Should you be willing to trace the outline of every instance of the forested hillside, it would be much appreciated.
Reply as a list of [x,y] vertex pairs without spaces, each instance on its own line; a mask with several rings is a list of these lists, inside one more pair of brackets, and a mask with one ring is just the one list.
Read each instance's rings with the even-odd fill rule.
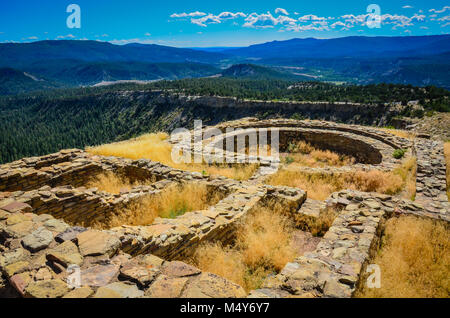
[[[239,113],[234,110],[217,112],[217,109],[198,106],[188,107],[175,103],[168,103],[161,96],[169,94],[232,96],[240,98],[272,100],[323,101],[345,101],[378,104],[376,103],[419,101],[429,110],[449,111],[449,91],[433,87],[421,88],[398,85],[341,86],[326,83],[308,82],[297,83],[275,80],[243,80],[224,78],[212,78],[157,82],[145,85],[125,84],[103,87],[72,89],[63,89],[32,94],[0,98],[0,162],[8,162],[24,157],[44,154],[54,152],[64,148],[82,147],[130,138],[146,132],[167,131],[179,127],[192,125],[192,119],[202,119],[205,124],[238,118],[240,116],[254,116],[259,117],[283,115],[288,117],[293,114],[279,114],[278,109],[268,112],[241,109]],[[411,115],[406,107],[405,115]]]

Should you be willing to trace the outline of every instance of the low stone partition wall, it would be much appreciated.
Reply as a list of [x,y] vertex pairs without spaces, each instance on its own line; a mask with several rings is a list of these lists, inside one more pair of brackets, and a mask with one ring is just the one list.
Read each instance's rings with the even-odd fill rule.
[[271,186],[247,186],[237,185],[231,190],[231,194],[207,210],[201,211],[189,212],[175,219],[165,219],[157,218],[151,226],[124,226],[112,229],[112,231],[119,234],[122,242],[123,250],[133,255],[143,253],[150,253],[170,260],[185,259],[191,256],[197,246],[203,242],[212,241],[227,245],[233,241],[236,227],[244,216],[250,211],[261,207],[268,203],[286,205],[292,212],[302,204],[306,198],[306,193],[302,190],[285,187],[276,188]]
[[49,214],[56,218],[64,220],[71,225],[90,226],[94,224],[103,224],[109,220],[118,210],[126,208],[129,204],[138,200],[146,196],[158,194],[165,188],[173,184],[171,181],[166,180],[147,186],[142,186],[136,187],[129,191],[115,195],[105,192],[95,190],[97,189],[75,188],[71,186],[65,186],[52,188],[47,185],[37,190],[33,190],[25,193],[19,191],[12,193],[10,200],[16,201],[28,204],[33,208],[34,213],[39,214]]
[[444,147],[442,142],[419,138],[415,139],[415,149],[417,157],[417,161],[416,202],[422,206],[427,212],[439,215],[446,212],[450,214],[450,204],[446,192],[446,167],[444,155]]
[[176,297],[195,298],[199,297],[214,298],[246,297],[246,293],[242,287],[214,274],[203,272],[198,268],[179,261],[167,261],[150,254],[133,257],[120,251],[120,239],[109,231],[100,231],[79,227],[73,227],[46,214],[39,215],[26,212],[33,210],[29,205],[16,203],[14,208],[10,205],[4,206],[0,200],[0,297],[55,298],[105,298]]
[[[291,128],[276,128],[268,131],[267,144],[270,144],[270,133],[275,131],[279,136],[279,152],[286,151],[290,143],[294,143],[302,140],[310,143],[320,149],[333,151],[354,157],[360,165],[368,165],[385,170],[390,170],[402,161],[393,157],[394,148],[379,141],[366,137],[338,131],[333,131],[329,130],[323,131],[316,129]],[[244,153],[240,153],[241,150],[237,149],[238,139],[245,140],[245,147],[249,146],[249,140],[248,136],[252,135],[256,143],[259,139],[260,129],[245,129],[217,137],[209,146],[219,148],[226,147],[227,143],[235,145],[235,155],[237,159],[239,155],[244,156]],[[271,161],[272,157],[262,156],[259,162]],[[225,156],[231,157],[229,152],[224,151]],[[264,136],[267,132],[264,128]],[[252,159],[251,155],[246,159]],[[262,164],[266,166],[269,164]]]
[[214,128],[219,128],[224,134],[227,128],[232,128],[236,129],[240,128],[244,129],[249,128],[270,128],[291,127],[311,129],[330,130],[346,132],[366,137],[380,141],[396,149],[404,148],[405,149],[412,147],[412,143],[410,140],[393,135],[378,129],[365,126],[344,124],[337,123],[328,121],[310,120],[277,119],[259,120],[257,118],[249,117],[238,120],[225,122],[214,126]]
[[422,217],[431,217],[449,221],[448,214],[437,217],[428,213],[412,201],[385,195],[348,190],[333,193],[325,202],[326,206],[320,202],[307,200],[297,213],[305,213],[307,217],[318,217],[321,211],[327,206],[337,208],[341,211],[315,250],[298,257],[293,263],[288,263],[278,275],[266,279],[260,289],[252,291],[248,297],[267,298],[290,297],[294,296],[301,297],[350,297],[360,284],[365,283],[360,280],[370,259],[378,247],[378,240],[381,235],[381,221],[394,215],[413,214]]
[[81,150],[75,149],[61,151],[53,154],[41,157],[25,158],[8,164],[0,165],[0,191],[26,191],[38,189],[44,186],[49,186],[54,187],[62,185],[67,185],[80,186],[85,183],[90,176],[103,170],[98,164],[87,159],[88,155]]

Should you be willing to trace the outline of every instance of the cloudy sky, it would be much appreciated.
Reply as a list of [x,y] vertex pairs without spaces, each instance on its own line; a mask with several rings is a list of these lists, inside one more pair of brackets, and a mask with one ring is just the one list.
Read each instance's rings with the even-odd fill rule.
[[[136,42],[185,47],[239,46],[276,40],[283,40],[298,37],[330,38],[354,35],[376,36],[449,34],[450,30],[450,2],[446,0],[397,0],[349,0],[345,1],[327,0],[305,1],[301,0],[257,1],[230,0],[224,1],[183,1],[175,0],[165,1],[143,0],[38,0],[0,1],[0,42],[27,42],[51,39],[84,39],[106,41],[118,44],[124,44]],[[77,4],[81,11],[81,28],[68,28],[66,21],[69,15],[66,11],[68,4]],[[368,9],[369,4],[377,5]]]

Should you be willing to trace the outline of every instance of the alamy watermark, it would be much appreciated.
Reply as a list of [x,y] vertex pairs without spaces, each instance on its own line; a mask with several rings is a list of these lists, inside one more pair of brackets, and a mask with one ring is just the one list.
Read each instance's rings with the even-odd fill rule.
[[67,6],[66,11],[67,13],[71,13],[67,18],[66,23],[67,27],[71,29],[76,28],[81,28],[81,9],[79,5],[75,4],[71,4]]
[[247,129],[227,127],[225,133],[217,128],[210,128],[203,130],[202,120],[194,120],[194,131],[183,128],[175,129],[170,136],[170,140],[174,145],[172,149],[172,160],[176,163],[257,163],[259,157],[264,157],[279,158],[279,130],[275,128],[245,128]]
[[366,284],[368,288],[381,288],[381,270],[379,265],[375,264],[371,264],[367,266],[366,271],[368,273],[370,273],[366,281]]
[[367,11],[368,15],[366,23],[367,27],[371,29],[376,28],[381,28],[381,24],[382,20],[381,15],[381,9],[379,5],[375,4],[371,4],[367,7]]

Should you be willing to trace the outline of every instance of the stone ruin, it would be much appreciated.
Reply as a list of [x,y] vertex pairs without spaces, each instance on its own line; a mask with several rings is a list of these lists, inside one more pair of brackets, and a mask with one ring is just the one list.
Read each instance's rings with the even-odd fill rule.
[[[247,182],[179,170],[145,159],[135,160],[113,157],[95,156],[76,148],[40,157],[26,158],[0,166],[0,296],[5,297],[272,297],[350,297],[362,282],[362,275],[377,246],[384,220],[396,214],[408,214],[448,221],[450,209],[446,191],[445,166],[442,143],[420,138],[410,141],[373,128],[318,121],[301,121],[281,119],[260,121],[248,118],[216,125],[224,134],[207,142],[206,150],[223,147],[228,138],[237,138],[238,134],[258,133],[269,128],[279,133],[280,149],[285,149],[290,141],[304,140],[320,148],[354,156],[358,161],[350,167],[302,168],[307,172],[337,173],[357,169],[391,171],[400,161],[392,156],[394,149],[407,149],[407,156],[415,155],[417,159],[417,196],[414,202],[395,196],[346,190],[334,193],[325,201],[310,200],[302,189],[265,185],[264,180],[278,170],[279,160],[268,156],[257,157],[259,169]],[[226,244],[233,241],[236,225],[251,211],[275,202],[282,205],[291,217],[317,218],[326,207],[339,207],[340,213],[315,249],[298,257],[278,274],[267,278],[260,289],[246,293],[242,287],[216,275],[202,271],[184,262],[202,242],[214,241]],[[92,224],[108,220],[113,214],[145,196],[155,196],[174,184],[201,183],[206,185],[209,192],[221,192],[224,198],[205,210],[188,212],[173,219],[157,218],[152,224],[136,226],[127,225],[101,230],[91,228]],[[90,177],[106,171],[125,175],[132,181],[149,181],[116,195],[84,187]],[[243,128],[234,133],[225,135],[226,127]],[[240,153],[224,151],[224,155],[239,159]],[[70,283],[72,279],[82,288],[76,288]]]

